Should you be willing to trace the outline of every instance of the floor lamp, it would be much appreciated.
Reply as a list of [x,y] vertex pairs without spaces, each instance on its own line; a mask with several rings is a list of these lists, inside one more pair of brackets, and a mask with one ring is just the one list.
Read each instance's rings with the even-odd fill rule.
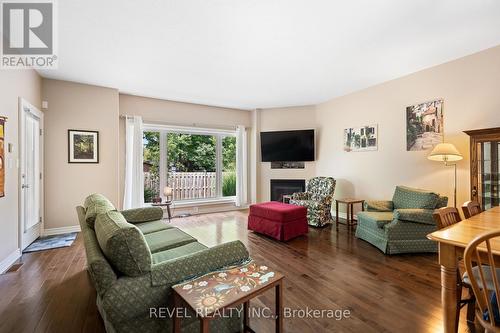
[[449,163],[454,162],[464,159],[460,153],[454,145],[449,143],[441,143],[436,145],[428,157],[429,160],[443,162],[445,166],[454,166],[454,207],[457,208],[456,200],[457,202],[457,172],[456,163]]

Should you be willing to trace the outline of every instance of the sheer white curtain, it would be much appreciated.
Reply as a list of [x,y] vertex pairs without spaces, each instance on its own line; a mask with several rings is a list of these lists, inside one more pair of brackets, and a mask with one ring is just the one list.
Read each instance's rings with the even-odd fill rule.
[[140,116],[126,117],[125,133],[126,131],[126,154],[125,177],[125,182],[123,208],[124,209],[136,208],[144,206],[144,186],[143,163],[143,128],[142,119]]
[[236,168],[237,172],[236,193],[236,206],[243,206],[247,204],[247,142],[247,133],[245,127],[239,124],[236,129]]

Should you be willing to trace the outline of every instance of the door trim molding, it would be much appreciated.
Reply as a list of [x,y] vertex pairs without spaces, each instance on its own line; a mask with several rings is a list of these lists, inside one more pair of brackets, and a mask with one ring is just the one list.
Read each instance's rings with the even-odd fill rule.
[[18,246],[21,251],[23,250],[23,238],[24,230],[23,211],[24,207],[23,202],[23,192],[21,189],[21,185],[23,181],[22,176],[22,165],[24,157],[24,137],[25,131],[24,127],[25,123],[25,108],[29,109],[31,113],[39,119],[40,137],[39,145],[40,165],[39,167],[40,171],[40,191],[39,196],[40,200],[39,215],[41,219],[40,226],[40,235],[42,235],[44,228],[44,176],[45,178],[44,169],[44,114],[38,108],[34,106],[25,99],[19,96],[18,103],[19,135],[19,141],[18,145],[19,149],[18,156],[19,165],[18,180],[18,189],[19,187],[18,198],[19,202],[18,209],[19,218],[18,219]]
[[18,248],[7,256],[5,259],[0,262],[0,274],[4,274],[21,256],[21,252],[20,248]]

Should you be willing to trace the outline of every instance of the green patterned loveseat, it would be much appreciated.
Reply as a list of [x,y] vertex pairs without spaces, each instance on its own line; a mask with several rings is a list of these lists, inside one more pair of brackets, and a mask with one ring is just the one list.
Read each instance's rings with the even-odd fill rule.
[[447,206],[448,198],[429,191],[401,186],[397,186],[392,201],[369,201],[365,203],[365,211],[357,213],[358,221],[356,232],[356,237],[365,240],[378,248],[386,254],[429,252],[438,252],[436,243],[426,238],[427,234],[436,230],[436,226],[432,216],[434,209]]
[[[236,241],[208,248],[186,233],[162,221],[163,211],[158,207],[134,209],[118,212],[103,195],[93,194],[86,199],[83,206],[78,206],[77,210],[85,246],[87,258],[88,271],[97,292],[97,306],[104,321],[107,332],[172,332],[172,319],[167,316],[173,307],[172,286],[185,280],[228,266],[248,261],[250,256],[242,242]],[[211,320],[210,327],[212,332],[239,332],[242,328],[242,318],[236,316]],[[188,319],[182,319],[182,332],[199,332],[199,322],[193,312]]]
[[319,227],[325,226],[327,224],[332,222],[331,211],[331,205],[336,183],[335,179],[331,177],[314,177],[307,181],[306,186],[306,191],[293,194],[289,204],[291,204],[307,207],[307,216],[308,224],[312,226]]

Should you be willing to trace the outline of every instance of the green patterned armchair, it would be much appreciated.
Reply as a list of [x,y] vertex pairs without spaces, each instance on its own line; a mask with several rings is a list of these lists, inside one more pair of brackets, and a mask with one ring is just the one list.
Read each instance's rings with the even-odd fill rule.
[[357,213],[358,223],[356,230],[356,237],[367,241],[387,254],[430,252],[437,252],[437,244],[425,237],[430,233],[436,230],[436,226],[432,216],[434,209],[446,207],[448,198],[429,191],[401,186],[397,186],[392,201],[365,201],[365,211]]
[[[161,220],[163,213],[160,207],[142,208],[118,212],[104,196],[94,194],[88,197],[83,206],[76,207],[78,214],[87,257],[87,269],[97,292],[97,307],[102,317],[107,332],[172,332],[172,319],[167,316],[158,316],[158,313],[171,313],[173,306],[172,286],[184,281],[224,267],[242,263],[249,260],[249,255],[244,245],[238,241],[231,242],[208,248],[189,235]],[[235,316],[215,319],[210,322],[210,331],[232,333],[242,330],[243,317]],[[182,319],[182,332],[199,332],[199,323],[194,313],[189,313],[189,318]]]
[[321,227],[332,222],[331,211],[331,205],[336,183],[335,179],[330,177],[315,177],[307,181],[306,186],[306,192],[294,193],[290,201],[291,204],[307,207],[307,216],[308,224],[312,226]]

